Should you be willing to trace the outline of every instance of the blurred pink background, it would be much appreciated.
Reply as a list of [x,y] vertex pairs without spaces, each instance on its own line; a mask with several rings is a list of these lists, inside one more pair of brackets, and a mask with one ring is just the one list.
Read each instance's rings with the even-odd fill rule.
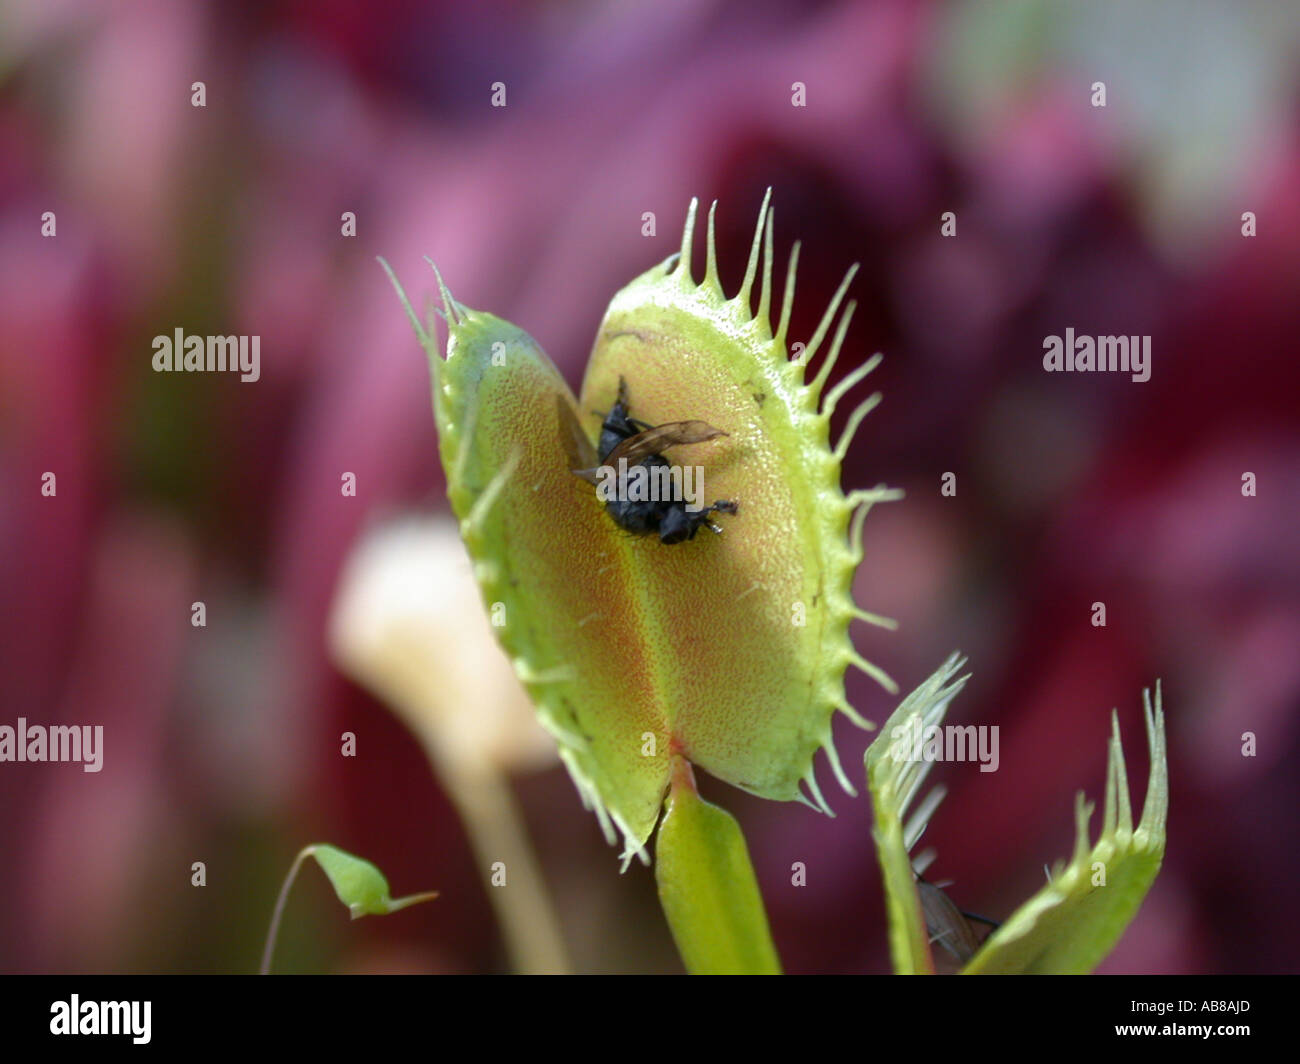
[[[1140,690],[1163,677],[1171,782],[1168,856],[1148,900],[1102,972],[1295,972],[1300,746],[1300,552],[1296,551],[1300,479],[1300,15],[1293,4],[958,3],[244,3],[15,1],[0,18],[0,722],[103,724],[105,768],[0,763],[0,971],[251,971],[281,879],[302,844],[326,839],[377,862],[399,894],[435,887],[439,901],[383,919],[350,923],[314,870],[294,888],[276,961],[281,971],[502,971],[508,964],[463,827],[408,732],[329,662],[323,636],[340,569],[360,531],[391,513],[446,510],[423,357],[376,256],[389,260],[419,307],[429,305],[432,255],[459,299],[512,321],[536,337],[576,388],[604,306],[616,289],[675,250],[689,197],[717,198],[723,286],[736,290],[763,189],[773,187],[778,258],[804,240],[792,337],[808,337],[846,267],[858,260],[857,313],[836,378],[879,349],[884,403],[860,430],[843,475],[847,487],[899,484],[908,498],[872,512],[856,594],[866,608],[900,619],[899,633],[863,629],[857,646],[910,690],[958,647],[974,675],[950,719],[1001,726],[1001,768],[939,767],[951,793],[925,837],[961,906],[1001,919],[1042,883],[1042,866],[1070,853],[1075,790],[1101,801],[1110,710],[1118,706],[1135,802],[1146,792]],[[745,826],[783,961],[790,972],[885,972],[889,965],[868,804],[825,786],[836,820],[701,781]],[[647,868],[619,866],[559,767],[514,780],[578,971],[680,971]],[[185,332],[261,335],[261,380],[152,372],[152,336]],[[1042,339],[1065,331],[1152,335],[1152,378],[1043,373]],[[852,674],[850,700],[879,722],[895,700]],[[837,722],[842,761],[857,767],[870,736]],[[338,757],[340,732],[358,733],[362,757]],[[340,497],[341,470],[357,473],[357,498]],[[790,886],[791,862],[808,864],[807,887]],[[957,473],[957,497],[939,496],[942,473]],[[190,626],[193,601],[206,602],[207,628]],[[202,860],[209,885],[190,887],[190,864]],[[43,472],[57,472],[57,498],[40,495]],[[1091,626],[1093,601],[1106,602],[1108,627]],[[944,211],[956,212],[957,237],[939,235]],[[495,81],[507,84],[507,107],[489,106]],[[342,212],[356,212],[357,236],[340,235]],[[657,236],[641,236],[642,212],[656,212]]]

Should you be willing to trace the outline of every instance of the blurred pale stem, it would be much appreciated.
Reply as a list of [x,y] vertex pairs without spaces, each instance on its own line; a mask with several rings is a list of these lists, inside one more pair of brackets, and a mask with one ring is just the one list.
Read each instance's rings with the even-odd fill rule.
[[[432,729],[421,729],[421,742],[435,772],[458,811],[486,883],[513,969],[521,974],[568,974],[572,971],[555,912],[526,831],[521,812],[505,775],[489,763],[467,766],[463,759],[445,755]],[[490,884],[491,866],[500,861],[506,866],[506,886],[496,888]]]

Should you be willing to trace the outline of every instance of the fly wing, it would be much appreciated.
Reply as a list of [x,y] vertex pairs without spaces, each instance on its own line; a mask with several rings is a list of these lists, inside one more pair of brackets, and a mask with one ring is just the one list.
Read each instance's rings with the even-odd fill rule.
[[562,445],[565,452],[569,469],[576,475],[593,484],[597,481],[596,471],[600,463],[595,449],[578,420],[571,406],[563,396],[556,396],[556,404]]
[[923,879],[916,883],[928,932],[932,942],[936,942],[962,963],[969,961],[979,949],[980,943],[969,922],[943,890]]
[[635,465],[648,456],[657,454],[672,446],[702,442],[729,434],[702,421],[694,420],[662,424],[621,441],[605,458],[604,465],[616,467],[620,459],[626,459],[629,466]]

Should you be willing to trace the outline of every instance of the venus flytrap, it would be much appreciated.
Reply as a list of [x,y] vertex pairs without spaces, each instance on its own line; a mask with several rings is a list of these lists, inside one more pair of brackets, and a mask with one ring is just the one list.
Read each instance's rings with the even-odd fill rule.
[[[1046,886],[1024,904],[984,941],[962,970],[964,974],[992,973],[1087,974],[1108,954],[1137,911],[1163,859],[1168,798],[1164,724],[1159,683],[1153,708],[1149,692],[1143,692],[1151,767],[1143,817],[1135,830],[1117,718],[1113,716],[1102,833],[1095,847],[1088,846],[1088,822],[1092,809],[1080,792],[1076,802],[1077,847],[1069,864],[1057,868]],[[863,758],[875,813],[874,837],[885,889],[892,959],[898,974],[932,974],[935,969],[930,947],[933,937],[953,930],[928,926],[910,853],[945,795],[942,786],[931,790],[904,824],[904,819],[934,762],[913,760],[898,745],[916,730],[940,726],[949,705],[967,678],[953,679],[965,660],[954,654],[895,710]]]
[[921,836],[944,792],[939,788],[930,793],[905,826],[903,818],[935,762],[899,756],[898,737],[911,735],[918,720],[923,729],[940,724],[952,699],[965,684],[967,677],[954,678],[966,661],[955,653],[924,683],[902,702],[867,749],[864,759],[875,819],[873,834],[885,889],[891,954],[897,974],[934,974],[934,966],[909,852]]
[[[894,691],[893,681],[854,650],[848,627],[856,618],[888,627],[893,623],[861,609],[850,598],[851,577],[861,556],[861,524],[872,504],[900,496],[884,487],[844,495],[839,486],[840,465],[855,431],[880,396],[861,403],[832,447],[828,421],[839,400],[879,363],[873,358],[827,389],[854,307],[839,313],[853,270],[846,277],[809,342],[793,360],[787,349],[798,248],[790,263],[774,329],[772,212],[764,199],[741,290],[728,299],[719,284],[712,210],[704,277],[696,282],[690,264],[697,205],[691,203],[680,252],[616,294],[599,329],[579,402],[534,340],[511,324],[458,303],[437,277],[448,334],[444,358],[432,333],[405,304],[430,361],[439,443],[450,499],[486,602],[504,602],[509,622],[497,632],[587,806],[594,809],[609,839],[622,835],[624,864],[646,852],[679,758],[760,797],[803,802],[830,813],[813,771],[813,755],[823,748],[842,787],[855,794],[831,743],[831,717],[838,710],[867,727],[845,698],[844,673],[854,665]],[[599,411],[610,408],[625,378],[637,418],[650,424],[701,419],[728,435],[694,447],[691,460],[703,464],[710,498],[737,500],[741,508],[723,533],[672,546],[624,533],[573,471],[573,424],[594,441]],[[674,865],[673,840],[690,834],[670,831],[660,839],[659,861]],[[709,876],[718,870],[685,860],[686,875]],[[679,943],[694,933],[674,923]]]
[[[845,792],[856,793],[835,752],[830,729],[836,711],[869,728],[845,697],[845,671],[852,665],[894,693],[894,682],[855,650],[848,630],[854,619],[892,629],[894,623],[858,607],[849,592],[862,552],[862,522],[873,504],[901,497],[885,487],[842,492],[840,468],[855,433],[880,396],[860,402],[833,444],[828,427],[834,408],[880,361],[872,357],[827,388],[853,313],[852,301],[841,310],[854,270],[850,270],[805,347],[787,350],[799,245],[791,255],[778,314],[774,314],[773,214],[764,198],[741,288],[729,299],[719,283],[712,209],[704,275],[697,282],[690,268],[697,204],[689,209],[680,252],[619,290],[605,311],[578,400],[533,338],[508,322],[458,303],[436,275],[448,337],[443,354],[432,322],[425,328],[388,270],[429,359],[439,446],[451,504],[486,604],[502,604],[507,622],[495,631],[582,797],[612,843],[621,835],[624,869],[634,856],[649,863],[647,845],[657,824],[656,869],[662,906],[689,971],[774,972],[779,967],[739,824],[695,793],[692,765],[763,798],[800,801],[833,816],[814,774],[814,755],[822,749]],[[721,531],[670,545],[620,529],[588,483],[574,476],[577,452],[589,452],[625,380],[632,416],[650,425],[695,421],[722,433],[701,433],[670,461],[699,463],[709,498],[736,502]],[[893,771],[868,755],[868,779],[877,804],[877,838],[889,896],[892,947],[899,970],[933,971],[900,817],[924,774]],[[953,659],[899,710],[939,716],[962,682],[949,682],[961,662]]]
[[1069,863],[1055,867],[1047,884],[1007,919],[963,970],[968,974],[1029,973],[1085,974],[1092,971],[1110,951],[1137,912],[1163,861],[1168,803],[1167,752],[1160,686],[1157,682],[1153,707],[1149,690],[1143,693],[1145,723],[1150,756],[1150,772],[1141,820],[1135,829],[1117,716],[1113,714],[1102,830],[1097,842],[1090,849],[1088,825],[1093,806],[1079,792],[1076,802],[1076,848]]

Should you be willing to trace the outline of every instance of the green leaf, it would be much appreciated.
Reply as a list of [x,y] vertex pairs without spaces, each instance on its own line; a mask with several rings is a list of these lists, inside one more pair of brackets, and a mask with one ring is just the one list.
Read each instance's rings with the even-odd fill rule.
[[910,759],[906,753],[918,721],[921,731],[940,724],[953,697],[962,689],[968,677],[953,679],[966,660],[954,652],[932,676],[908,696],[892,714],[866,752],[864,760],[874,814],[873,833],[885,891],[891,954],[896,974],[933,974],[934,969],[927,931],[909,853],[944,794],[938,787],[920,805],[905,827],[903,817],[931,769],[933,761]]
[[353,920],[366,915],[386,915],[437,897],[437,892],[426,892],[395,899],[391,898],[388,882],[378,868],[369,862],[328,844],[314,844],[306,850],[317,862],[329,879],[340,901],[349,908]]
[[657,834],[655,867],[660,901],[686,968],[692,974],[780,974],[781,970],[744,837],[736,820],[728,812],[699,798],[687,764],[680,762],[666,802],[666,814]]
[[1163,861],[1168,801],[1166,741],[1159,682],[1153,709],[1149,691],[1144,691],[1144,708],[1151,767],[1142,820],[1133,829],[1129,790],[1117,717],[1113,713],[1103,827],[1096,845],[1088,849],[1088,824],[1093,808],[1080,791],[1076,803],[1076,849],[1068,865],[1054,869],[1048,884],[1021,907],[992,935],[963,971],[967,974],[1079,974],[1091,972],[1110,951],[1137,912]]
[[301,866],[308,857],[314,857],[331,882],[339,899],[349,908],[353,920],[365,915],[384,915],[436,897],[438,892],[428,892],[392,900],[386,879],[373,864],[328,844],[313,844],[303,848],[296,857],[283,883],[273,911],[263,950],[260,973],[269,974],[281,919],[293,884]]

